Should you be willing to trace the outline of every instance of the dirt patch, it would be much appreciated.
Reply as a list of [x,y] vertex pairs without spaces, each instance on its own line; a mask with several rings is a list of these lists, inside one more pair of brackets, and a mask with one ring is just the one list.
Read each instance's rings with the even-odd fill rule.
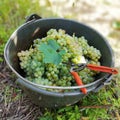
[[12,72],[8,67],[5,62],[4,62],[0,64],[0,94],[1,94],[0,101],[0,120],[35,120],[38,116],[42,115],[41,108],[40,108],[32,103],[31,102],[28,97],[23,92],[15,82],[16,78],[14,74]]

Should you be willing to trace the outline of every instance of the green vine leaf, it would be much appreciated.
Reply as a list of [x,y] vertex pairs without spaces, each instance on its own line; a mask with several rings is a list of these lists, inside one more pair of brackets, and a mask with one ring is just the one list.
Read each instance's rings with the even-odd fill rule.
[[65,50],[60,50],[60,47],[55,40],[48,40],[47,45],[46,43],[42,43],[39,47],[39,49],[44,55],[44,57],[43,62],[46,63],[52,63],[58,65],[62,60],[62,56],[66,53]]

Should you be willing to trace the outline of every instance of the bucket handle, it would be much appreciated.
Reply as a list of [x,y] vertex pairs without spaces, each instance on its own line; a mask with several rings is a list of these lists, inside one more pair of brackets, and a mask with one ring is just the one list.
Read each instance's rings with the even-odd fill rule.
[[30,21],[35,20],[42,19],[42,17],[36,14],[31,14],[31,15],[26,17],[26,19],[25,23],[29,22]]
[[106,78],[103,79],[106,81],[104,81],[96,87],[93,91],[94,92],[98,92],[103,86],[110,85],[111,84],[111,80],[113,76],[111,75],[113,74],[109,74]]

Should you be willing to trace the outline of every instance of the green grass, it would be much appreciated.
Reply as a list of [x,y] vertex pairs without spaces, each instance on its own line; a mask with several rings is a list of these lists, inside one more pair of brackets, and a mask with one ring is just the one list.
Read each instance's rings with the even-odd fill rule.
[[20,99],[22,95],[21,92],[22,91],[18,89],[13,87],[7,86],[5,86],[4,91],[4,102],[5,106],[12,102],[16,101]]
[[[38,118],[38,120],[86,120],[107,120],[111,119],[114,120],[115,117],[120,117],[115,114],[119,114],[120,108],[120,94],[119,90],[120,86],[119,78],[120,80],[120,75],[117,75],[112,81],[111,85],[102,89],[97,93],[90,93],[87,97],[83,98],[80,102],[74,105],[61,108],[57,109],[47,109],[45,108],[41,115]],[[3,60],[3,53],[5,44],[15,29],[25,22],[25,17],[28,16],[33,13],[37,13],[39,15],[43,17],[50,17],[57,16],[51,9],[50,11],[51,5],[49,4],[49,0],[46,0],[46,4],[45,5],[41,5],[39,4],[39,0],[13,0],[1,0],[0,3],[0,62],[4,61]],[[4,91],[5,93],[5,104],[12,102],[15,100],[20,99],[20,95],[19,89],[15,89],[8,86],[6,86]],[[14,91],[19,94],[15,98],[12,92]]]
[[[51,110],[50,109],[46,109],[44,115],[41,117],[39,117],[39,120],[72,120],[81,120],[79,119],[88,120],[99,120],[97,119],[104,120],[110,120],[110,119],[114,120],[116,117],[116,112],[120,111],[120,97],[117,92],[118,92],[119,88],[119,86],[115,87],[115,85],[113,82],[111,85],[106,87],[106,88],[101,89],[98,93],[90,93],[87,97],[83,98],[80,102],[74,105],[65,107],[63,108]],[[120,79],[120,76],[116,76],[119,77],[116,79]],[[113,81],[116,82],[118,81]]]
[[15,30],[16,29],[25,22],[25,17],[30,15],[34,13],[35,13],[43,17],[44,19],[44,17],[55,16],[55,14],[50,10],[49,9],[50,5],[46,3],[45,5],[41,5],[39,4],[39,0],[25,0],[27,1],[21,0],[1,0],[0,3],[0,62],[4,61],[3,60],[3,52],[5,44],[9,38],[10,36]]

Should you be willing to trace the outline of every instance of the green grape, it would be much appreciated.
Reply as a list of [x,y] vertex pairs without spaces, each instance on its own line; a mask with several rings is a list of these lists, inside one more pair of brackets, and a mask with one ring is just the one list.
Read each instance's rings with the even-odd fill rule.
[[[55,29],[51,29],[47,32],[47,36],[40,39],[37,39],[33,41],[33,45],[27,50],[19,52],[18,55],[20,62],[21,69],[23,69],[24,70],[26,74],[26,78],[31,81],[37,84],[55,86],[72,86],[76,85],[76,83],[73,77],[70,72],[71,65],[65,64],[66,63],[72,63],[76,64],[80,63],[82,57],[84,56],[87,63],[93,64],[100,65],[99,58],[100,60],[101,55],[100,51],[92,46],[89,45],[87,41],[84,37],[77,37],[74,33],[71,37],[69,34],[65,33],[65,30],[59,29],[58,31]],[[39,47],[42,43],[46,43],[47,45],[47,41],[51,39],[56,41],[62,50],[62,49],[66,51],[66,54],[62,56],[62,62],[58,65],[57,66],[51,63],[44,63],[43,60],[44,57],[42,53],[40,52]],[[87,68],[84,69],[78,72],[78,73],[84,84],[87,84],[92,82],[95,80],[94,76],[99,73],[91,70]],[[51,91],[52,90],[58,92],[60,90],[49,89],[47,89]]]

